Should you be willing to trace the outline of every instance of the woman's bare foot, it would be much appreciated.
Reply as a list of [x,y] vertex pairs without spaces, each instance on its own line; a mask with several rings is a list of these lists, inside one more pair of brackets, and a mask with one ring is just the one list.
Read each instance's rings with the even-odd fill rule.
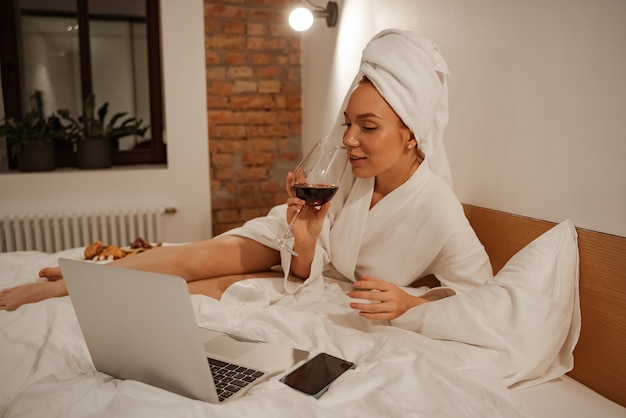
[[25,304],[38,302],[49,298],[65,296],[68,295],[67,289],[63,280],[58,280],[49,282],[39,282],[18,286],[8,289],[3,290],[0,294],[0,310],[13,311]]
[[39,277],[41,278],[45,278],[49,281],[55,281],[59,280],[63,278],[60,267],[56,266],[58,267],[46,267],[40,270],[39,273]]

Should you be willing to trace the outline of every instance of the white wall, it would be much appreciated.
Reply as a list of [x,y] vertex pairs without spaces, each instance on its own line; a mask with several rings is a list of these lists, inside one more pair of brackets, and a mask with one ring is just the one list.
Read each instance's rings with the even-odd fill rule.
[[165,118],[168,143],[168,167],[118,167],[106,170],[88,170],[60,169],[47,173],[0,173],[0,213],[37,213],[87,209],[106,209],[122,207],[161,206],[175,206],[179,209],[177,215],[165,217],[164,241],[181,242],[210,238],[211,234],[211,219],[206,101],[203,0],[190,0],[179,2],[161,0],[162,51],[164,86]]
[[579,227],[626,236],[626,41],[626,2],[622,0],[530,0],[339,0],[340,14],[338,28],[330,29],[318,18],[312,29],[303,35],[304,146],[327,133],[357,68],[361,51],[371,36],[388,27],[410,29],[438,43],[452,73],[450,81],[450,121],[446,136],[446,144],[458,196],[464,202],[557,222],[569,218]]

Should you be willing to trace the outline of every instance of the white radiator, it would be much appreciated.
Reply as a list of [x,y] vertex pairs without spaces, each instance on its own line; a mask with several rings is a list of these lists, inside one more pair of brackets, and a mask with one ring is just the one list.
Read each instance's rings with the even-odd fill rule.
[[35,214],[29,215],[0,215],[0,244],[3,252],[22,251],[39,251],[51,253],[77,247],[86,246],[95,241],[100,240],[106,245],[128,246],[135,238],[140,237],[154,243],[162,241],[162,233],[161,228],[163,215],[176,213],[176,208],[145,208],[137,209],[94,212],[72,213]]

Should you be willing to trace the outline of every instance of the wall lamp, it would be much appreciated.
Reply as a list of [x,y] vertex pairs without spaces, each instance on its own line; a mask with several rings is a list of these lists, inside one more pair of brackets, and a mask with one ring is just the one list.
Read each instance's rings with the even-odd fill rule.
[[308,29],[312,26],[315,17],[325,18],[326,20],[327,27],[331,28],[336,26],[338,17],[338,6],[336,1],[328,1],[326,8],[312,4],[309,0],[305,0],[307,4],[309,4],[311,8],[303,7],[297,7],[290,13],[288,21],[291,28],[297,31],[304,31]]

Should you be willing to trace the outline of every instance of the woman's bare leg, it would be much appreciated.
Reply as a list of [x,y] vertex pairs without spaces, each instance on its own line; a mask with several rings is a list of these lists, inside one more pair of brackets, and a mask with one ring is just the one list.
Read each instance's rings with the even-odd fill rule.
[[[223,278],[213,285],[202,283],[193,287],[193,293],[206,294],[219,300],[224,290],[235,281],[250,277],[245,274],[268,271],[272,266],[280,263],[280,256],[278,252],[253,240],[233,235],[224,235],[209,240],[178,246],[167,246],[157,248],[117,260],[109,264],[120,267],[180,276],[190,283],[199,280],[205,281],[218,277]],[[43,268],[39,273],[39,277],[48,278],[47,282],[40,282],[19,286],[0,292],[0,310],[14,310],[23,304],[36,302],[53,297],[66,296],[68,293],[59,267]],[[243,275],[243,277],[226,279],[222,277],[234,275]]]
[[39,282],[22,285],[3,290],[0,294],[0,310],[13,311],[24,304],[38,302],[45,299],[64,296],[68,295],[67,289],[65,285],[64,280],[60,280],[48,282]]
[[120,267],[174,275],[182,277],[188,282],[215,277],[266,271],[280,262],[279,252],[248,238],[231,235],[223,235],[212,239],[179,246],[166,246],[153,249],[112,262],[111,264]]

